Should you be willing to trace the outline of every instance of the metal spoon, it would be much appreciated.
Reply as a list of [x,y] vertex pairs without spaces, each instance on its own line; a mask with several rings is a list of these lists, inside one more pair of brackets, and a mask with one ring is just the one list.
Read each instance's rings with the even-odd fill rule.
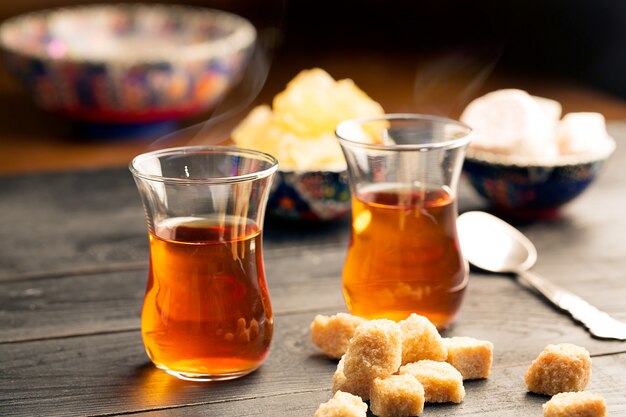
[[487,271],[499,273],[515,273],[520,280],[536,290],[556,306],[567,312],[576,320],[584,325],[592,335],[602,338],[626,340],[626,324],[613,318],[576,295],[548,281],[536,274],[529,271],[537,259],[537,252],[532,242],[512,226],[496,217],[484,212],[467,212],[458,217],[457,226],[462,251],[467,260],[475,266]]

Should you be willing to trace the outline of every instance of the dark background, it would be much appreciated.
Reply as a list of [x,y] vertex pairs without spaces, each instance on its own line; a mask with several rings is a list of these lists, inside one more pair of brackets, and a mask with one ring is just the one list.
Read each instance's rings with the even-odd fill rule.
[[626,2],[611,0],[588,1],[574,0],[487,0],[465,1],[454,0],[398,1],[387,2],[370,0],[361,2],[353,1],[293,1],[288,3],[285,30],[285,50],[292,51],[301,49],[334,48],[345,51],[347,56],[352,48],[401,51],[418,54],[454,53],[458,56],[472,57],[486,65],[494,64],[509,71],[518,71],[530,74],[557,76],[577,80],[626,97]]
[[[460,65],[490,67],[540,76],[546,75],[574,80],[626,98],[626,83],[623,76],[626,73],[626,2],[617,0],[461,0],[382,1],[382,0],[192,0],[179,2],[229,10],[249,18],[259,29],[265,44],[276,49],[278,58],[315,56],[321,52],[328,53],[329,50],[345,56],[349,60],[351,52],[398,53],[419,56],[455,56]],[[1,2],[0,19],[38,9],[94,2],[67,0],[24,0],[19,2]],[[456,65],[455,58],[447,58],[450,65]]]
[[[521,88],[534,95],[551,98],[562,103],[563,112],[594,111],[603,114],[608,121],[626,120],[626,36],[626,2],[619,0],[417,0],[411,1],[349,0],[176,0],[181,3],[227,10],[248,18],[258,29],[260,42],[269,53],[269,72],[266,64],[247,67],[255,89],[235,88],[220,105],[179,121],[177,128],[199,126],[212,137],[223,137],[255,105],[271,103],[274,96],[301,70],[316,67],[324,69],[336,79],[350,78],[388,113],[400,112],[432,114],[458,118],[471,100],[496,89]],[[156,137],[138,138],[118,137],[103,139],[81,129],[73,120],[62,118],[38,108],[24,88],[0,65],[0,152],[0,176],[10,174],[126,165],[132,157],[149,149]],[[0,0],[0,21],[27,12],[96,2],[81,0]],[[172,147],[190,144],[184,135]]]

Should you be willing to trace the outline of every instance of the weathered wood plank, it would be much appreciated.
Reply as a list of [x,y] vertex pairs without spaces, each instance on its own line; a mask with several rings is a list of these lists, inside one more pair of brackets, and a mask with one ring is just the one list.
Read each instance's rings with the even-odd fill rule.
[[[189,383],[178,380],[152,367],[143,351],[139,332],[132,332],[0,345],[1,370],[0,379],[0,416],[32,415],[92,415],[133,412],[158,408],[262,398],[296,392],[320,391],[328,388],[336,362],[323,358],[309,340],[308,326],[313,314],[303,313],[277,317],[276,333],[270,357],[258,372],[240,380],[210,384]],[[521,377],[526,366],[548,342],[574,341],[588,347],[595,347],[589,338],[586,343],[571,338],[572,334],[558,334],[570,326],[552,327],[553,333],[547,334],[544,329],[536,329],[531,326],[539,323],[539,318],[527,327],[510,334],[496,324],[489,330],[483,322],[477,329],[462,321],[450,334],[460,332],[493,339],[496,349],[494,364],[496,371],[490,382],[469,384],[468,402],[459,408],[445,406],[433,409],[440,415],[462,411],[466,415],[487,411],[494,416],[498,410],[508,415],[525,415],[525,407],[538,406],[540,401],[525,394]],[[626,367],[626,355],[613,355],[594,358],[594,389],[610,397],[614,407],[626,407],[623,395],[624,383],[623,372]],[[233,405],[233,415],[245,415],[244,406]],[[195,415],[187,406],[187,415]],[[301,410],[296,407],[291,415]],[[604,350],[595,345],[597,352]]]
[[556,265],[561,266],[574,264],[583,265],[590,263],[599,265],[606,264],[611,265],[615,264],[624,268],[626,256],[626,246],[623,239],[623,232],[626,228],[626,218],[623,205],[622,196],[626,195],[626,186],[622,183],[603,183],[591,189],[564,209],[561,217],[551,221],[536,223],[521,228],[535,244],[539,252],[538,267],[544,265]]
[[294,388],[293,392],[274,395],[268,397],[243,400],[235,402],[229,401],[204,404],[180,408],[174,408],[138,413],[139,416],[148,416],[153,417],[170,416],[174,417],[183,416],[261,416],[265,417],[272,416],[288,417],[293,416],[304,417],[313,415],[320,403],[327,401],[331,394],[329,388],[325,388],[318,391],[311,391],[298,393]]
[[257,372],[240,380],[209,384],[189,383],[177,380],[152,366],[143,350],[140,334],[136,331],[123,333],[0,345],[1,370],[0,377],[0,416],[32,415],[69,416],[129,412],[158,407],[261,397],[277,394],[321,389],[327,382],[335,363],[320,356],[308,340],[308,324],[312,314],[304,313],[276,318],[276,332],[271,353],[267,361]]
[[488,275],[474,274],[470,280],[468,294],[461,309],[459,318],[455,324],[445,335],[471,336],[493,341],[499,348],[495,355],[500,364],[513,365],[531,360],[546,344],[565,342],[575,343],[586,347],[595,354],[622,352],[626,351],[626,342],[597,340],[590,337],[584,328],[573,324],[569,317],[558,312],[529,290],[522,289],[515,281],[498,278]]
[[[148,271],[133,271],[79,276],[59,277],[46,279],[6,282],[0,282],[0,343],[56,337],[138,329],[140,313]],[[279,314],[318,309],[342,308],[343,302],[340,287],[340,273],[344,252],[332,250],[319,250],[312,254],[304,251],[296,256],[267,260],[266,265],[269,286],[275,313]]]
[[[543,416],[542,406],[550,397],[528,394],[523,380],[528,364],[515,367],[507,368],[495,367],[491,378],[487,380],[465,382],[466,396],[461,405],[449,404],[426,404],[424,414],[428,416],[482,416],[505,417],[510,416],[539,417]],[[332,394],[329,390],[252,399],[235,402],[211,403],[188,407],[153,411],[139,414],[148,417],[213,416],[217,415],[230,416],[312,416],[321,402],[327,401]],[[593,358],[593,375],[588,390],[603,395],[606,399],[610,417],[626,415],[626,402],[623,394],[626,390],[626,381],[623,377],[623,372],[626,367],[626,355],[615,355],[608,357]],[[369,411],[368,416],[375,416]]]
[[0,179],[0,270],[3,274],[65,268],[69,265],[90,265],[98,262],[102,263],[125,262],[146,258],[147,241],[142,226],[143,216],[136,193],[132,188],[132,179],[129,173],[119,170],[104,170],[4,178]]
[[[22,341],[122,331],[139,329],[141,310],[145,286],[145,274],[129,273],[121,273],[102,275],[21,283],[0,284],[0,343],[14,343]],[[285,283],[269,284],[275,315],[330,308],[338,310],[343,308],[343,301],[336,277],[319,278],[316,283],[290,284]],[[106,285],[96,285],[105,280]],[[310,297],[313,290],[316,296]]]
[[[0,324],[0,341],[6,342],[138,329],[140,309],[143,296],[144,277],[122,273],[104,276],[60,279],[35,282],[45,287],[34,287],[32,282],[24,283],[13,283],[7,287],[0,286],[0,294],[8,294],[8,300],[0,297],[3,320]],[[575,342],[584,345],[596,354],[626,351],[626,345],[622,342],[591,339],[586,331],[558,312],[512,280],[490,276],[474,274],[471,280],[469,290],[457,322],[450,333],[472,335],[503,343],[514,356],[500,359],[512,363],[519,359],[520,350],[517,346],[521,337],[536,350],[555,340]],[[314,312],[331,309],[336,311],[345,309],[339,286],[339,278],[335,275],[319,275],[312,278],[303,278],[296,275],[283,280],[269,281],[272,300],[277,315],[306,311]]]
[[[132,271],[89,276],[58,278],[43,280],[0,283],[0,343],[86,334],[138,329],[146,276],[146,271]],[[514,341],[523,335],[538,348],[555,339],[575,341],[588,346],[594,353],[622,352],[626,349],[624,343],[590,339],[586,331],[516,282],[508,277],[473,273],[460,316],[452,332],[496,340]],[[277,315],[308,311],[345,309],[340,288],[340,261],[344,254],[329,250],[267,262],[268,280],[274,308]],[[623,301],[626,297],[626,290],[621,283],[621,275],[610,281],[604,280],[602,287],[589,292],[585,280],[579,288],[575,281],[569,286],[619,318],[626,319]]]
[[[105,270],[117,265],[130,265],[128,269],[136,269],[137,264],[148,260],[147,234],[143,210],[130,173],[124,170],[109,170],[16,177],[0,179],[0,280],[17,279],[21,276],[37,278],[46,273],[51,276],[68,275],[75,269],[91,269],[98,272],[97,265]],[[266,257],[292,256],[305,248],[336,245],[347,247],[349,223],[343,222],[306,228],[269,222],[265,234]]]

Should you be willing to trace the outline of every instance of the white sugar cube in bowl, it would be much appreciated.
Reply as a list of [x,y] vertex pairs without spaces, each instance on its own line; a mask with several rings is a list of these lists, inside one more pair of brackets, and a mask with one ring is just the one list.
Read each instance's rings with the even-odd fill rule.
[[477,99],[467,107],[461,119],[475,130],[475,139],[468,148],[464,171],[473,187],[498,211],[511,217],[533,218],[552,217],[557,215],[560,207],[580,195],[597,177],[604,163],[615,149],[615,142],[607,133],[604,117],[598,113],[568,113],[561,120],[561,105],[557,101],[533,96],[522,90],[507,89],[495,91]]

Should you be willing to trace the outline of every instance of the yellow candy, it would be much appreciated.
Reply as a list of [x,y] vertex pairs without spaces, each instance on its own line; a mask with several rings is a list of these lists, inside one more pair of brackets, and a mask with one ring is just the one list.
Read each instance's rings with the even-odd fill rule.
[[287,84],[287,88],[273,99],[273,110],[267,105],[257,107],[242,121],[232,133],[232,139],[238,146],[263,151],[274,155],[279,161],[283,170],[345,170],[345,162],[339,145],[334,135],[335,128],[341,121],[356,117],[380,115],[384,113],[382,107],[370,98],[349,79],[336,81],[325,71],[317,68],[303,71]]

